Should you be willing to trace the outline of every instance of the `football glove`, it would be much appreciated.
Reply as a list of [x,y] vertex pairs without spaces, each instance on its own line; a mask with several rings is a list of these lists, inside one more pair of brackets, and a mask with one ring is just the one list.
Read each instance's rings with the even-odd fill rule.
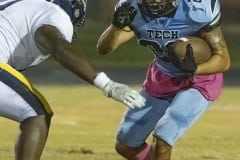
[[195,75],[194,74],[197,68],[197,65],[194,58],[193,53],[193,49],[190,43],[186,47],[186,53],[184,58],[183,59],[179,58],[172,45],[171,44],[167,46],[168,53],[170,61],[170,62],[178,68],[189,76]]
[[115,82],[111,80],[107,77],[105,73],[101,73],[99,74],[98,74],[94,81],[94,84],[99,88],[103,90],[104,94],[105,95],[112,98],[117,101],[124,103],[126,105],[131,108],[140,108],[144,106],[146,101],[144,97],[142,96],[136,91],[128,87],[127,85]]
[[137,11],[134,7],[130,5],[131,4],[126,2],[122,4],[120,4],[122,5],[118,7],[114,13],[112,23],[114,26],[121,29],[127,26],[131,27],[130,26],[133,20],[136,15]]

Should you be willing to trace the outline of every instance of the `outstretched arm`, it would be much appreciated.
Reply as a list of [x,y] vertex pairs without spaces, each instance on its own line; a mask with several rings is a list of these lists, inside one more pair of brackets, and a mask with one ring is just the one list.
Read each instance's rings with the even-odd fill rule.
[[41,49],[43,53],[47,54],[51,54],[52,57],[62,65],[66,68],[80,77],[86,81],[92,84],[93,84],[93,80],[95,77],[97,73],[92,65],[83,55],[81,49],[77,46],[72,44],[66,40],[64,38],[60,32],[54,27],[49,25],[46,25],[41,27],[36,31],[35,35],[35,39],[37,46]]
[[79,76],[79,77],[101,89],[105,95],[123,103],[132,108],[137,107],[141,107],[145,104],[145,99],[137,92],[126,85],[114,82],[103,72],[98,73],[93,66],[88,60],[87,58],[82,55],[81,49],[77,46],[72,44],[66,40],[62,35],[55,27],[48,25],[44,25],[39,28],[35,33],[35,40],[36,44],[44,54],[51,54],[53,58],[57,61],[67,69]]

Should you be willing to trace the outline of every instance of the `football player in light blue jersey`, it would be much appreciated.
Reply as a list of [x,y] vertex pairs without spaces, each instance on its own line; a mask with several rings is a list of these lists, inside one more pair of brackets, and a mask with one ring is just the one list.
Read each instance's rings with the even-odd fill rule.
[[[202,115],[213,101],[217,99],[221,91],[223,83],[223,72],[229,69],[230,65],[230,60],[228,51],[220,26],[220,22],[221,16],[219,0],[119,0],[116,6],[111,25],[103,32],[98,41],[97,47],[99,54],[105,55],[111,53],[118,47],[126,42],[135,36],[138,40],[138,44],[149,48],[155,56],[148,69],[141,93],[147,100],[145,107],[138,109],[128,109],[125,114],[117,132],[117,138],[115,147],[117,152],[128,160],[170,160],[172,149],[176,142]],[[212,55],[210,59],[201,64],[196,64],[193,58],[193,51],[191,45],[187,45],[186,50],[186,57],[183,59],[178,59],[175,52],[172,50],[171,43],[177,39],[189,36],[195,36],[200,37],[207,42],[211,49]],[[153,141],[151,145],[145,143],[146,139],[150,133],[153,133]]]
[[74,31],[74,29],[78,29],[84,22],[86,6],[87,0],[52,0],[49,2],[42,0],[6,0],[0,2],[0,116],[16,121],[20,123],[20,132],[15,149],[15,160],[39,160],[41,156],[48,135],[51,119],[53,113],[44,97],[38,92],[21,72],[22,71],[38,64],[51,56],[58,62],[67,69],[71,71],[84,80],[97,87],[103,91],[105,95],[123,103],[130,107],[140,107],[144,105],[145,99],[136,91],[123,84],[114,82],[103,72],[98,73],[87,59],[82,56],[82,50],[77,46],[71,43]]

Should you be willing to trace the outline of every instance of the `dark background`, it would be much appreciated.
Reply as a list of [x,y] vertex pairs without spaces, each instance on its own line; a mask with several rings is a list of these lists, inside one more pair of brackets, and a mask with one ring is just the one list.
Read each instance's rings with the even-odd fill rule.
[[[115,3],[118,1],[116,0],[88,0],[88,9],[87,7],[88,13],[88,18],[95,19],[93,20],[104,22],[108,22],[111,20],[111,16],[114,9]],[[239,16],[238,17],[240,8],[239,0],[220,0],[222,6],[223,20],[226,22],[231,22],[235,23],[237,19],[240,21]],[[209,1],[207,0],[202,0],[205,1]]]

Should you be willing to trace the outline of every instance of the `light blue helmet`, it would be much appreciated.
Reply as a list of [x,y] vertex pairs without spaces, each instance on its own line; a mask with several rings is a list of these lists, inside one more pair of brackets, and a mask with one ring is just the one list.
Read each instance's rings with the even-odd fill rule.
[[147,14],[152,17],[158,17],[166,15],[170,13],[175,10],[178,5],[180,4],[181,0],[139,0],[143,8],[146,13]]
[[85,21],[86,14],[86,10],[87,0],[46,0],[60,6],[69,16],[70,17],[72,22],[74,26],[80,26],[84,25]]

